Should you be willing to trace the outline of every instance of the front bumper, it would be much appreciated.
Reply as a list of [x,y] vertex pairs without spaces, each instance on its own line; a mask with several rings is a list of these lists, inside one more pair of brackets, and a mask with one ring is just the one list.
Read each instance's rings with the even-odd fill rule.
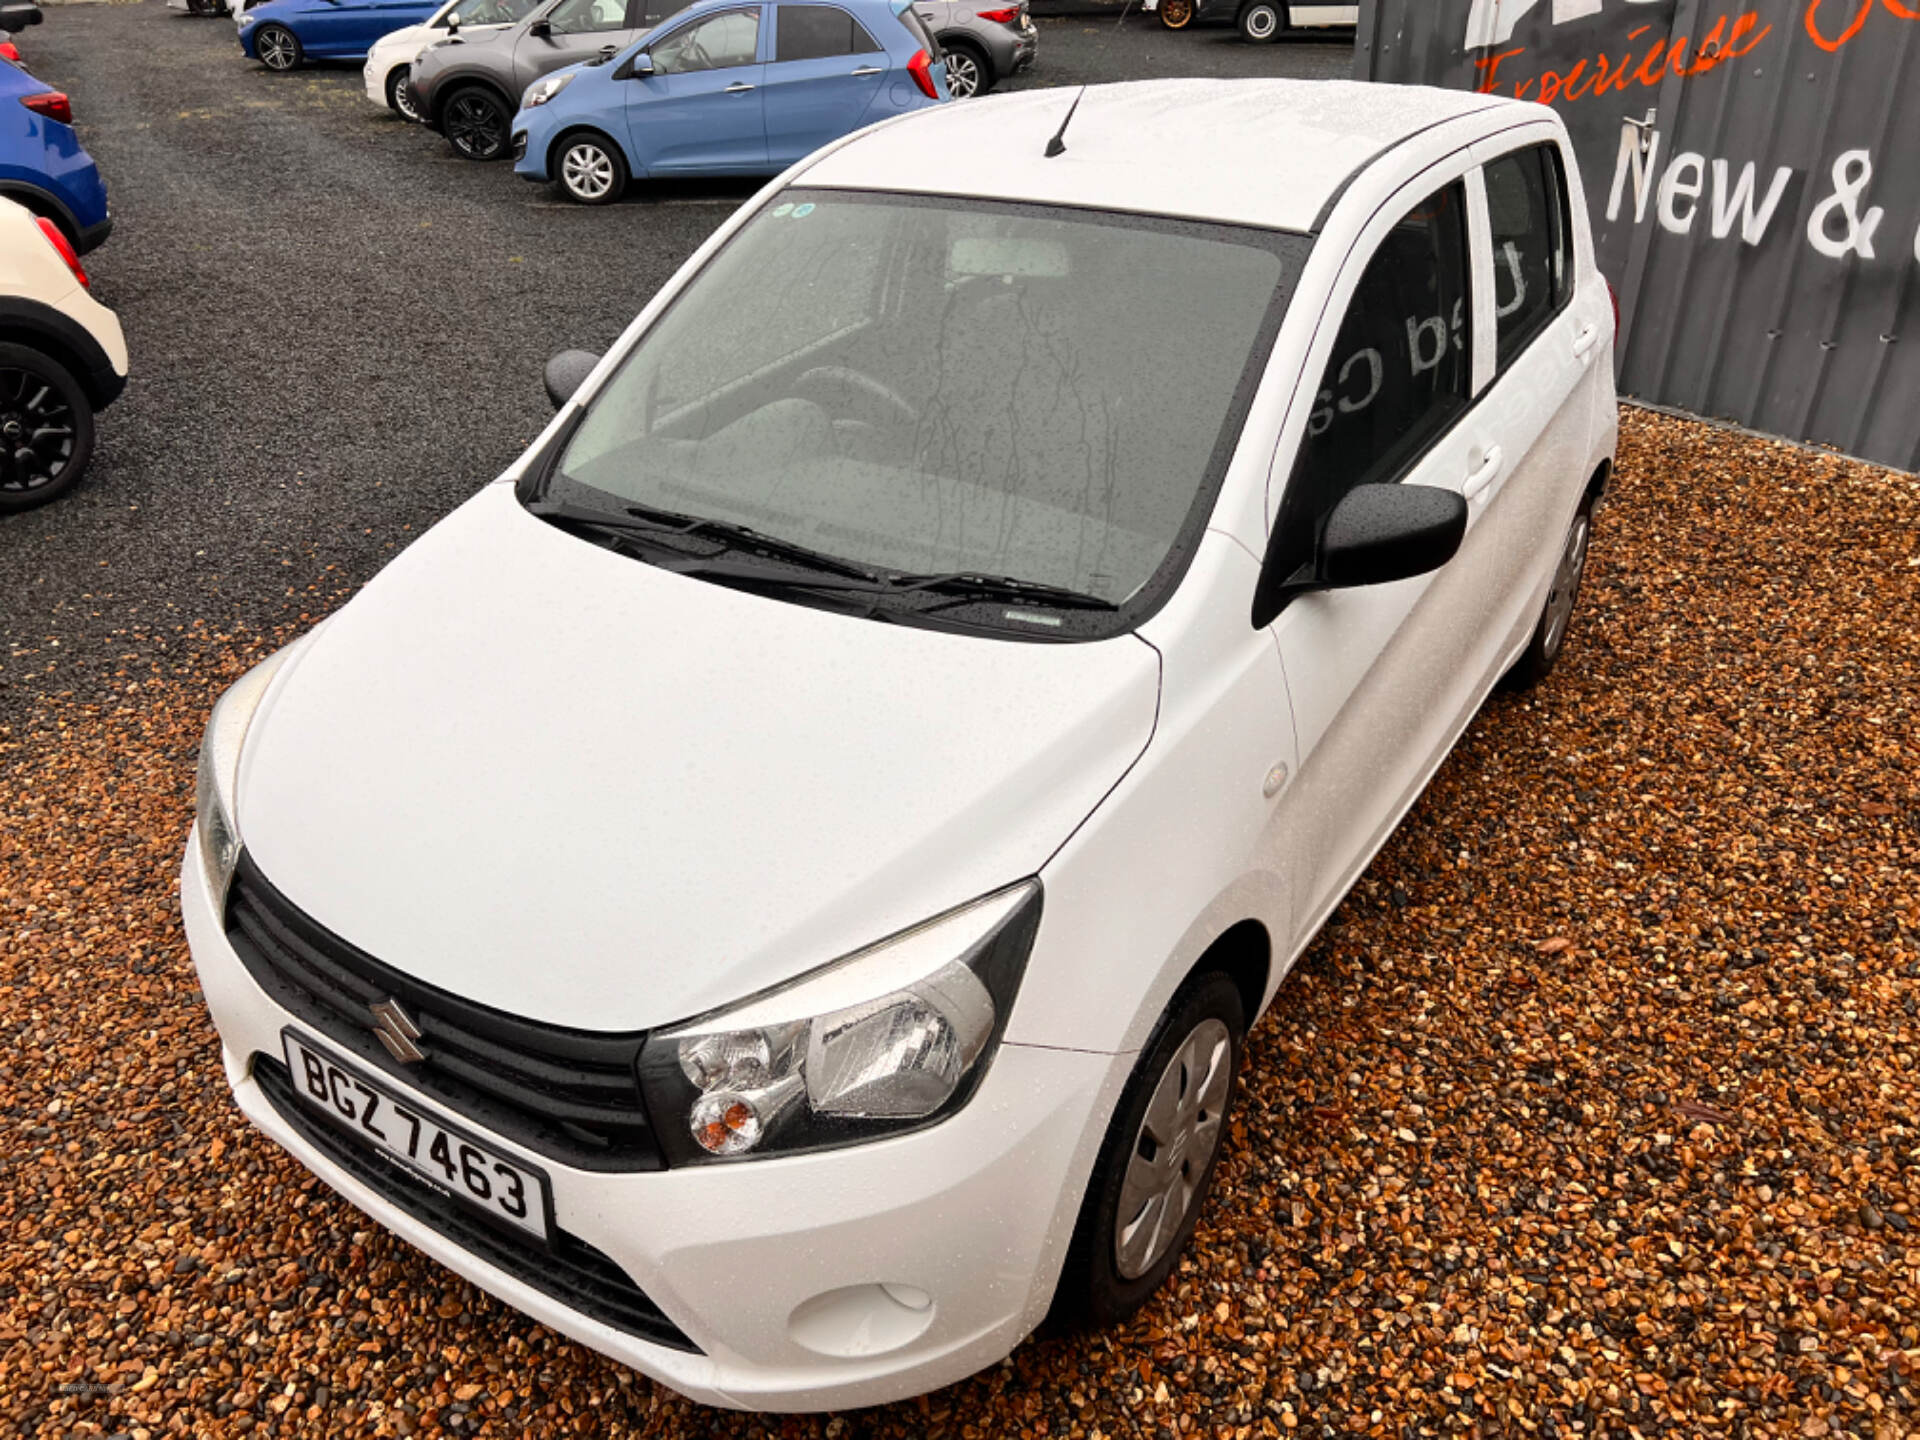
[[[190,839],[180,881],[188,940],[238,1104],[251,1121],[340,1194],[411,1244],[541,1322],[706,1404],[768,1410],[836,1409],[887,1402],[951,1383],[1003,1358],[1048,1309],[1098,1143],[1131,1057],[1003,1044],[972,1102],[942,1125],[882,1142],[808,1155],[648,1172],[577,1171],[491,1134],[503,1153],[526,1153],[551,1179],[555,1224],[612,1260],[703,1354],[671,1348],[602,1322],[513,1277],[336,1164],[281,1115],[254,1074],[254,1057],[280,1055],[282,1027],[299,1024],[259,988],[227,941],[201,867],[197,839]],[[932,1299],[924,1308],[904,1307],[879,1286],[916,1289]],[[449,1113],[438,1101],[416,1100],[430,1112]],[[405,1092],[405,1083],[388,1071],[384,1082]]]

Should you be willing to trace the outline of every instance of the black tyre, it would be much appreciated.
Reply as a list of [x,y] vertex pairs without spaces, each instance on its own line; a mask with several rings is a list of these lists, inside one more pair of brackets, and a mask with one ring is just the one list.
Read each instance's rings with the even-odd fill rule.
[[287,27],[274,23],[269,23],[256,30],[253,41],[256,54],[265,68],[278,73],[286,73],[298,68],[304,61],[304,49],[298,37]]
[[955,100],[985,94],[992,90],[996,80],[986,52],[969,40],[955,39],[942,41],[947,68],[947,83],[950,94]]
[[1273,41],[1286,26],[1287,18],[1285,6],[1275,0],[1252,0],[1239,11],[1236,23],[1241,37],[1250,43],[1265,43]]
[[602,135],[590,132],[575,132],[564,136],[554,147],[550,172],[558,189],[570,200],[587,205],[604,205],[618,200],[626,189],[629,179],[628,167],[619,146]]
[[1070,1326],[1107,1325],[1120,1321],[1140,1307],[1174,1270],[1196,1227],[1224,1139],[1241,1060],[1246,1019],[1239,989],[1225,974],[1210,971],[1190,980],[1176,995],[1145,1049],[1124,1091],[1091,1177],[1054,1302],[1054,1317]]
[[1524,691],[1540,683],[1551,672],[1563,649],[1585,569],[1590,543],[1596,498],[1585,496],[1567,532],[1546,600],[1527,648],[1505,677],[1509,688]]
[[71,488],[80,478],[90,460],[95,434],[93,407],[77,381],[65,367],[39,350],[11,343],[0,343],[0,513],[19,511],[48,502]]
[[402,118],[410,122],[417,122],[423,119],[414,101],[410,83],[410,66],[395,66],[386,81],[386,97],[390,108]]
[[1194,18],[1196,9],[1195,0],[1161,0],[1158,13],[1164,27],[1171,30],[1181,30],[1190,26]]
[[511,111],[503,100],[491,90],[480,86],[469,86],[450,94],[442,111],[441,125],[450,146],[456,153],[474,161],[493,161],[507,156],[510,135]]

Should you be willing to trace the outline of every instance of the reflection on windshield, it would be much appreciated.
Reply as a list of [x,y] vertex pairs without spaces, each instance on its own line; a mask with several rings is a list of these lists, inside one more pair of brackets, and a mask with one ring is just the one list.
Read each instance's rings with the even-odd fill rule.
[[1166,555],[1223,456],[1216,454],[1292,256],[1280,235],[1017,207],[791,191],[736,236],[647,335],[589,410],[557,465],[560,475],[620,500],[730,521],[871,567],[910,572],[966,572],[1021,577],[1122,604],[1141,590]]

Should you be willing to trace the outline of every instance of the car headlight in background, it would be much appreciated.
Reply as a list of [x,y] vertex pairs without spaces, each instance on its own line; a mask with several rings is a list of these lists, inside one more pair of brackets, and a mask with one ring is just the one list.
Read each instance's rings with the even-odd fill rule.
[[573,79],[573,72],[569,71],[548,76],[536,82],[528,88],[523,97],[523,106],[529,108],[544,104],[556,97]]
[[650,1037],[640,1057],[641,1081],[670,1163],[690,1163],[810,1150],[855,1143],[933,1123],[964,1104],[987,1067],[1005,1026],[1038,925],[1043,891],[1034,879],[980,899],[740,1006]]
[[245,673],[216,701],[201,742],[196,777],[196,832],[200,855],[217,910],[223,910],[225,898],[243,846],[234,817],[234,799],[239,758],[244,737],[270,681],[300,641],[274,653]]

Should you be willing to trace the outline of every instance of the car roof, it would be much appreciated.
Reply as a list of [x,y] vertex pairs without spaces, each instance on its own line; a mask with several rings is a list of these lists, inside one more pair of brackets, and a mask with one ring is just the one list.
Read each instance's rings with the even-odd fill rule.
[[[1465,91],[1347,81],[1174,79],[1023,91],[933,107],[862,133],[809,166],[797,183],[1039,202],[1240,223],[1305,233],[1360,169],[1395,143],[1447,120],[1520,103]],[[1048,159],[1044,147],[1078,97],[1062,154]]]

